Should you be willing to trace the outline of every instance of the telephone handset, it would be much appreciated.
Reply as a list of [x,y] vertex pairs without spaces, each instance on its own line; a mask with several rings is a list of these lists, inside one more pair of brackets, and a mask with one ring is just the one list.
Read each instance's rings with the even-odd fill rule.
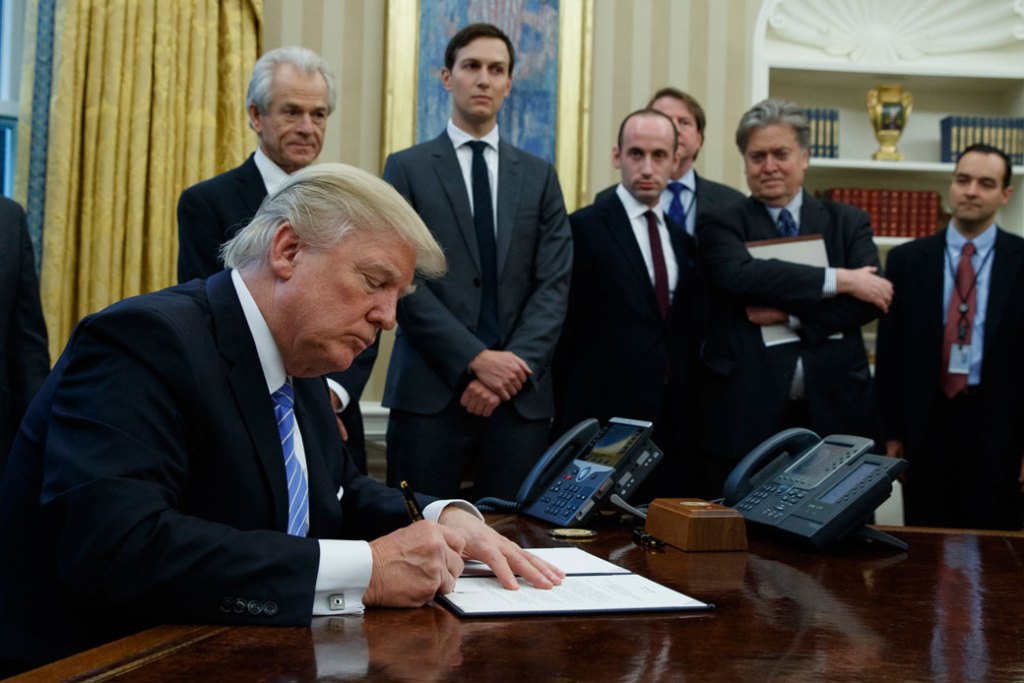
[[514,501],[486,498],[477,501],[475,506],[484,511],[499,509],[517,511],[566,527],[578,526],[587,522],[611,494],[618,493],[624,500],[633,493],[663,456],[662,452],[649,438],[654,425],[650,422],[613,417],[603,429],[595,418],[586,419],[567,431],[543,454],[524,481]]
[[892,536],[865,526],[876,508],[890,496],[893,480],[907,468],[906,461],[868,453],[875,443],[870,439],[847,435],[833,435],[822,439],[810,430],[797,428],[785,430],[768,439],[753,450],[739,463],[726,480],[724,488],[725,503],[734,507],[750,522],[785,536],[797,538],[823,549],[852,533],[904,549],[906,544]]

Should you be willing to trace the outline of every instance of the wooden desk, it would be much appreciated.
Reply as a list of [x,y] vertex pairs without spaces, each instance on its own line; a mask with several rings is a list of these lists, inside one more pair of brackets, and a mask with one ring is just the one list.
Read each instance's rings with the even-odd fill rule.
[[[416,610],[371,610],[363,617],[317,618],[311,628],[162,626],[31,672],[16,680],[115,680],[134,681],[199,680],[342,680],[369,676],[384,680],[743,681],[1019,681],[1024,679],[1024,619],[1020,616],[1024,585],[1024,534],[890,530],[910,544],[905,554],[865,545],[850,545],[829,553],[813,553],[752,536],[749,553],[686,554],[671,548],[652,553],[635,546],[627,529],[613,525],[603,528],[598,539],[581,546],[616,563],[717,606],[716,612],[694,614],[461,620],[436,605]],[[494,522],[496,527],[525,546],[554,545],[542,523],[511,517]]]

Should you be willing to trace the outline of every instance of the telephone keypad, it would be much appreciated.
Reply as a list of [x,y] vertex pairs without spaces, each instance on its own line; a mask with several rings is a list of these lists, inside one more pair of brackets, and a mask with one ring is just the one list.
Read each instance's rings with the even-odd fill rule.
[[[555,480],[544,494],[538,500],[546,505],[544,512],[547,514],[565,520],[569,519],[577,510],[582,502],[588,499],[593,490],[592,486],[575,483],[581,468],[572,466],[564,472],[562,476]],[[593,474],[588,479],[596,479],[597,475]]]
[[769,519],[781,519],[789,509],[801,502],[807,493],[803,490],[784,484],[779,484],[773,481],[762,485],[736,505],[736,509],[743,512],[752,511],[756,508],[760,508],[760,514]]

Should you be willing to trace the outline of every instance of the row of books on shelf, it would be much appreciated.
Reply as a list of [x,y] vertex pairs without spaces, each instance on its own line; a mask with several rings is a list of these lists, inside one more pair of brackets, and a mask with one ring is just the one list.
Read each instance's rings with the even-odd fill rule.
[[838,158],[838,109],[810,108],[804,110],[810,126],[810,156],[820,158]]
[[1014,165],[1024,165],[1024,117],[992,117],[951,115],[940,120],[941,162],[955,162],[961,152],[970,145],[980,143],[989,144],[1006,152]]
[[825,198],[834,201],[854,206],[865,211],[870,215],[873,232],[876,237],[898,237],[917,238],[932,234],[947,223],[949,217],[942,211],[940,193],[929,191],[890,190],[854,188],[834,188],[824,191]]

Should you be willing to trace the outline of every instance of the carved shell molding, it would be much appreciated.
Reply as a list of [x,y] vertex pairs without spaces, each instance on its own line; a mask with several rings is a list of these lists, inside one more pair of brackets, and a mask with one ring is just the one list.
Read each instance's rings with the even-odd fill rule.
[[776,0],[768,16],[769,31],[779,40],[818,49],[835,58],[845,58],[854,63],[893,64],[936,55],[946,56],[978,51],[989,51],[1011,44],[1024,42],[1024,0]]

